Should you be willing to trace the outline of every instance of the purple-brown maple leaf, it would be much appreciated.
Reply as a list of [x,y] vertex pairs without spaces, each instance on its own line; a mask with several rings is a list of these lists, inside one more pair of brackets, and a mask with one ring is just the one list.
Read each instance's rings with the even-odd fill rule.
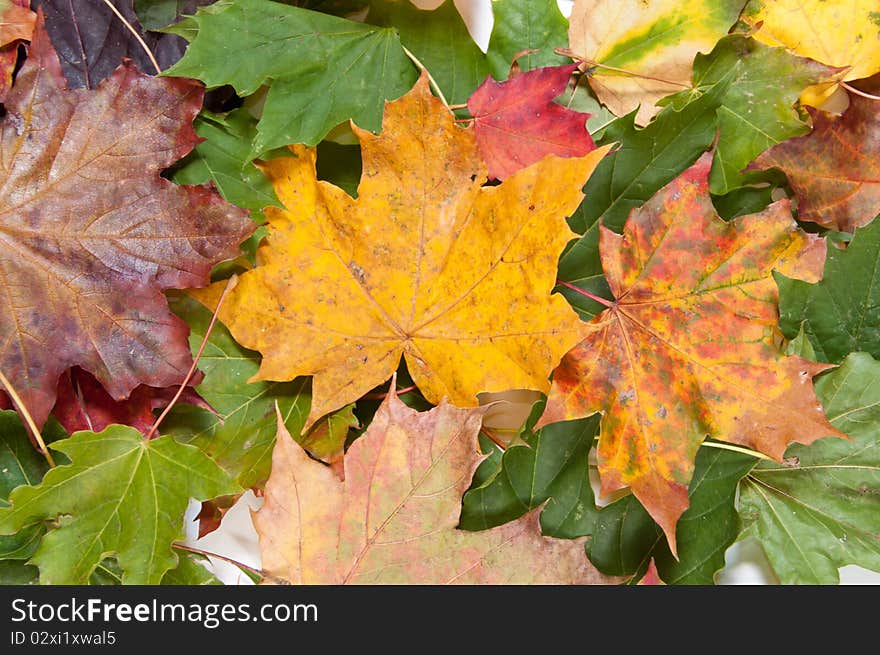
[[39,425],[54,405],[59,375],[76,365],[92,373],[115,400],[125,399],[140,383],[161,388],[181,383],[192,363],[186,324],[170,312],[163,289],[205,286],[213,265],[238,253],[238,244],[254,230],[245,212],[228,204],[209,188],[177,186],[161,177],[159,173],[193,149],[198,140],[191,123],[200,108],[204,90],[192,80],[145,76],[126,63],[95,90],[67,90],[55,52],[39,19],[28,58],[6,100],[6,112],[0,126],[0,367]]

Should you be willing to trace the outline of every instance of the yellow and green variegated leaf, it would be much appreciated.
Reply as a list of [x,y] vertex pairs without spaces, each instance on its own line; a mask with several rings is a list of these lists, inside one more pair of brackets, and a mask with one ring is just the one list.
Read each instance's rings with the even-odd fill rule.
[[708,52],[725,35],[736,20],[744,4],[743,0],[578,0],[575,4],[570,18],[569,39],[571,51],[599,65],[591,74],[590,83],[600,100],[619,117],[639,107],[636,123],[643,125],[660,110],[654,105],[660,98],[690,86],[694,57],[699,52]]

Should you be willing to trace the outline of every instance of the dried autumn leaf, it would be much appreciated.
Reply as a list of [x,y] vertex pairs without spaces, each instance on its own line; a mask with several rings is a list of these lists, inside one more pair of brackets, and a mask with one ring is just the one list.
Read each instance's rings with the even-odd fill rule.
[[791,217],[787,200],[776,203],[764,211],[726,223],[716,216],[707,189],[709,157],[705,157],[630,215],[622,236],[602,227],[600,238],[601,261],[615,301],[588,324],[592,332],[566,356],[556,372],[541,424],[603,412],[598,457],[603,496],[628,486],[664,531],[674,554],[676,521],[688,506],[688,487],[698,446],[707,436],[744,445],[780,459],[789,442],[809,443],[821,437],[843,435],[826,420],[813,391],[811,377],[829,366],[781,354],[774,340],[778,296],[772,270],[811,282],[820,277],[825,256],[825,241],[801,232]]
[[20,4],[12,0],[0,0],[0,46],[6,46],[18,40],[30,40],[35,24],[36,14],[28,8],[26,4]]
[[[835,67],[849,67],[841,79],[854,80],[869,77],[880,71],[880,6],[876,0],[851,0],[845,3],[820,0],[752,0],[743,13],[744,20],[756,27],[755,38],[769,45],[786,47],[795,53]],[[835,90],[837,81],[811,87],[802,96],[802,101],[817,106]]]
[[782,142],[759,156],[750,168],[779,168],[785,172],[798,199],[798,218],[838,230],[850,232],[871,222],[880,211],[880,112],[876,101],[853,95],[848,108],[841,117],[818,110],[811,110],[813,130],[810,134]]
[[294,442],[280,420],[272,467],[263,507],[254,515],[264,571],[295,584],[581,584],[608,581],[589,564],[583,552],[583,539],[559,540],[540,536],[537,510],[512,523],[480,533],[457,529],[462,497],[480,460],[477,440],[483,409],[458,409],[445,402],[424,414],[410,409],[391,393],[380,407],[366,433],[350,447],[344,458],[345,482],[341,481],[329,468],[313,460]]
[[571,51],[603,66],[591,71],[589,81],[599,100],[619,117],[639,108],[635,123],[644,126],[660,109],[654,105],[660,98],[690,86],[694,58],[697,53],[710,51],[718,40],[725,35],[736,20],[745,0],[690,0],[684,3],[677,0],[576,0],[570,17],[569,40]]
[[554,99],[564,92],[577,63],[565,66],[547,67],[523,73],[505,82],[496,82],[489,76],[467,101],[468,108],[474,119],[474,128],[478,146],[486,163],[490,179],[503,179],[551,154],[563,157],[582,157],[596,148],[586,128],[586,122],[590,114],[573,111],[555,103]]
[[3,171],[0,189],[0,223],[3,310],[0,314],[0,367],[38,423],[43,423],[54,403],[59,375],[75,365],[92,373],[115,400],[124,399],[139,383],[161,388],[180,383],[192,364],[185,323],[170,313],[163,289],[205,285],[212,265],[237,253],[237,244],[254,229],[246,214],[203,187],[179,187],[160,177],[159,172],[190,151],[198,140],[190,124],[201,105],[202,89],[188,80],[149,78],[126,64],[96,90],[66,90],[56,55],[43,29],[38,26],[29,55],[6,102],[6,115],[0,123]]
[[36,14],[28,8],[29,0],[0,0],[0,103],[4,100],[12,84],[12,77],[18,58],[18,41],[30,40],[35,24]]
[[[477,406],[477,392],[525,388],[547,390],[549,374],[564,352],[580,339],[582,324],[562,297],[552,295],[559,253],[572,235],[563,218],[577,208],[583,184],[606,150],[595,150],[585,157],[563,159],[551,156],[513,176],[497,187],[481,187],[487,178],[472,131],[455,126],[453,115],[430,92],[425,76],[411,93],[387,105],[380,136],[355,128],[362,145],[364,167],[356,201],[336,186],[315,180],[315,150],[292,145],[293,158],[274,159],[263,166],[285,208],[266,208],[271,233],[258,253],[259,267],[244,273],[220,310],[220,317],[240,344],[263,354],[260,372],[251,380],[290,380],[299,375],[313,375],[313,398],[307,428],[319,417],[354,401],[392,376],[403,354],[415,382],[428,400],[436,404],[445,396],[459,406]],[[219,295],[220,284],[198,295],[208,304]]]

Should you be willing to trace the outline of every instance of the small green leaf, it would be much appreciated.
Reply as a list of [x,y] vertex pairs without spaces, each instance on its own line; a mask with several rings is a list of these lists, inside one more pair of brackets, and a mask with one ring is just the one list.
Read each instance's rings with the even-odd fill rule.
[[678,560],[672,556],[663,533],[634,496],[628,495],[599,511],[587,549],[590,559],[602,572],[614,575],[635,575],[642,574],[653,557],[661,579],[668,584],[713,584],[715,573],[724,566],[726,549],[738,538],[740,524],[734,501],[738,483],[754,466],[758,459],[749,455],[704,446],[698,451],[693,478],[689,487],[690,506],[681,517],[677,526]]
[[851,352],[864,351],[880,359],[880,221],[875,221],[862,228],[857,228],[853,238],[844,251],[829,244],[823,279],[815,285],[775,274],[780,293],[780,327],[787,338],[793,338],[802,326],[820,360],[834,363],[839,362]]
[[478,475],[483,480],[464,495],[459,528],[470,530],[482,530],[506,523],[546,503],[541,515],[541,526],[545,534],[558,537],[573,538],[589,534],[596,509],[589,478],[589,454],[598,426],[598,415],[585,419],[548,425],[536,433],[527,430],[522,434],[524,444],[509,447],[501,457],[497,455],[481,465]]
[[256,120],[244,109],[237,109],[224,116],[204,111],[195,119],[194,126],[197,134],[205,140],[177,166],[172,179],[178,184],[195,185],[211,181],[226,200],[238,206],[252,211],[252,217],[261,224],[264,219],[258,213],[268,206],[281,206],[269,180],[249,161],[250,145],[256,136]]
[[880,572],[880,410],[880,363],[865,353],[853,353],[846,358],[841,366],[818,379],[815,384],[817,394],[831,423],[851,437],[851,441],[838,438],[822,439],[809,446],[793,445],[786,452],[786,463],[761,462],[741,484],[739,510],[744,526],[741,537],[753,536],[759,540],[782,584],[837,584],[839,567],[852,563]]
[[809,132],[810,128],[794,107],[801,92],[807,87],[830,77],[834,70],[815,61],[790,54],[785,48],[766,46],[749,37],[734,33],[720,40],[709,55],[697,54],[694,63],[693,85],[697,88],[711,87],[732,74],[732,79],[718,111],[720,134],[710,175],[710,189],[712,193],[722,195],[751,181],[750,176],[739,173],[763,151],[786,139]]
[[395,29],[377,27],[266,0],[222,0],[200,9],[195,17],[174,31],[192,40],[183,58],[164,74],[197,78],[211,88],[230,83],[240,96],[249,96],[265,84],[269,89],[249,158],[257,158],[272,149],[294,143],[317,144],[337,124],[350,119],[362,128],[376,132],[380,131],[384,101],[398,98],[411,88],[417,78],[417,70],[405,54]]
[[489,66],[486,57],[473,40],[452,0],[447,0],[434,10],[422,10],[407,1],[375,0],[370,3],[368,22],[398,31],[402,43],[428,69],[450,103],[463,104],[489,74]]
[[40,568],[40,582],[47,584],[85,584],[98,565],[108,556],[115,556],[123,572],[122,582],[130,584],[158,584],[168,570],[176,567],[177,557],[172,550],[172,542],[182,537],[184,513],[190,498],[205,500],[240,490],[228,475],[197,448],[177,443],[168,435],[147,442],[137,430],[124,426],[110,426],[101,433],[79,432],[70,438],[52,443],[52,448],[67,455],[72,463],[51,469],[37,486],[19,486],[10,494],[11,507],[0,509],[0,534],[12,534],[26,527],[49,521],[51,525],[30,562]]
[[507,79],[514,56],[525,50],[538,50],[518,58],[518,63],[523,72],[541,67],[562,65],[571,62],[568,58],[555,54],[553,49],[568,46],[568,20],[561,14],[556,0],[498,0],[492,3],[494,22],[486,56],[493,76],[497,80]]
[[[260,355],[238,345],[224,326],[217,321],[199,363],[206,378],[196,389],[218,413],[219,417],[202,409],[189,405],[178,404],[163,425],[164,432],[201,449],[245,488],[261,487],[269,475],[277,425],[274,405],[277,401],[290,434],[300,434],[310,407],[310,384],[306,378],[298,378],[291,382],[247,382],[260,368]],[[198,349],[211,318],[211,312],[192,298],[181,296],[170,300],[171,308],[191,326],[190,344],[194,351]]]

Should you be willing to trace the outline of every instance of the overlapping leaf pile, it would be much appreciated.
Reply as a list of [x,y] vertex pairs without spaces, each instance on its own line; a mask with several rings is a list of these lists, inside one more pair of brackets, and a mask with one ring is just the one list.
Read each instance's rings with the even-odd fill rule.
[[[736,539],[756,539],[782,583],[834,583],[843,564],[880,570],[880,154],[880,16],[874,2],[834,3],[773,0],[694,2],[575,0],[569,22],[553,0],[496,0],[488,50],[478,48],[451,0],[426,11],[404,0],[326,2],[113,0],[118,16],[106,3],[0,0],[0,160],[0,298],[0,582],[200,584],[217,582],[183,541],[188,499],[203,501],[201,532],[210,531],[246,488],[266,495],[256,519],[266,582],[315,583],[712,583]],[[525,389],[539,397],[525,423],[505,432],[493,429],[485,399]]]

